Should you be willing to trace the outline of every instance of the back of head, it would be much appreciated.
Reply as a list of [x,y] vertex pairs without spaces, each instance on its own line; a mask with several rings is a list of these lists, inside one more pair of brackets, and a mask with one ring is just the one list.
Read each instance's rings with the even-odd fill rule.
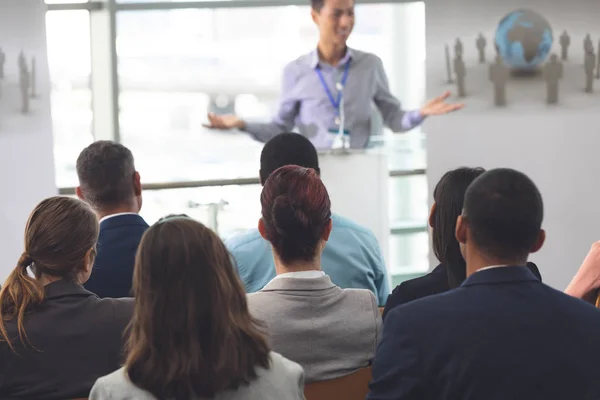
[[479,252],[487,258],[502,264],[524,263],[538,241],[540,235],[543,216],[543,202],[540,192],[532,180],[522,173],[511,169],[494,169],[483,174],[474,181],[466,192],[463,216],[469,229],[471,239]]
[[[38,204],[29,217],[25,230],[24,251],[15,268],[5,282],[0,293],[0,330],[1,338],[9,343],[4,321],[16,318],[21,340],[25,343],[26,335],[23,325],[24,313],[43,300],[44,290],[39,278],[46,276],[79,282],[82,270],[89,268],[93,260],[99,229],[97,218],[88,205],[79,200],[67,197],[51,197]],[[35,278],[28,275],[28,267],[33,271]]]
[[248,311],[245,292],[234,268],[229,254],[220,238],[207,227],[183,215],[174,215],[162,219],[146,231],[138,248],[134,276],[135,310],[129,342],[126,369],[132,382],[159,398],[212,398],[218,392],[248,382],[256,377],[255,367],[269,367],[269,349],[266,341]]
[[267,142],[262,149],[260,161],[260,180],[263,185],[269,176],[276,170],[287,165],[295,165],[315,170],[320,175],[318,155],[314,145],[305,137],[296,133],[281,133]]
[[289,165],[280,168],[271,174],[266,181],[261,195],[262,217],[265,228],[267,240],[272,244],[274,250],[284,264],[293,264],[297,262],[309,262],[314,260],[324,231],[329,223],[331,217],[330,200],[326,189],[322,181],[314,170],[293,165]]
[[106,210],[128,204],[135,195],[134,185],[135,169],[133,156],[130,150],[120,144],[110,141],[96,141],[84,149],[80,154],[77,160],[76,167],[83,197],[95,210]]
[[432,240],[434,253],[439,261],[444,264],[448,275],[448,281],[451,288],[459,286],[466,277],[465,263],[460,250],[460,246],[456,238],[456,223],[458,216],[462,214],[465,193],[470,184],[479,176],[486,171],[482,168],[472,168],[462,167],[457,169],[446,172],[437,184],[433,193],[435,204],[430,220],[432,228]]

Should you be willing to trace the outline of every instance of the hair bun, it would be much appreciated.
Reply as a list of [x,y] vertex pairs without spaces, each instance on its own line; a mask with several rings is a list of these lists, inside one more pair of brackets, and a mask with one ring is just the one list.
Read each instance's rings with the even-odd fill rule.
[[286,232],[299,229],[305,229],[309,227],[309,221],[305,213],[301,208],[294,204],[293,200],[287,195],[280,195],[273,201],[272,212],[273,221],[278,233],[285,235]]

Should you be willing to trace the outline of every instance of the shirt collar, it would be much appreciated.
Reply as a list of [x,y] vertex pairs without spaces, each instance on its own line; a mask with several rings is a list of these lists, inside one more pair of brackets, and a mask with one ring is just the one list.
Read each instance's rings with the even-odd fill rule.
[[125,215],[138,215],[137,213],[131,212],[124,212],[120,213],[117,213],[105,216],[99,220],[99,223],[103,223],[102,222],[114,217]]
[[[346,53],[343,58],[339,61],[337,67],[344,65],[350,61],[354,56],[354,52],[351,48],[347,47],[347,49]],[[318,51],[316,48],[311,52],[310,61],[310,65],[313,69],[319,66],[320,61],[319,58]]]
[[312,270],[308,271],[302,271],[292,272],[281,274],[276,276],[273,280],[284,278],[310,279],[316,279],[325,276],[325,274],[322,270],[316,271],[318,270]]
[[482,268],[481,268],[475,272],[479,272],[482,271],[496,268],[508,266],[506,265],[492,265],[494,266],[489,266]]

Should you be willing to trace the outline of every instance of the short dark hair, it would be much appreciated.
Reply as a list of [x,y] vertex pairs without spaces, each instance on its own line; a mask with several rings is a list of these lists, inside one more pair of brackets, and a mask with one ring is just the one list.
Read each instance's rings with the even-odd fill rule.
[[135,194],[133,180],[135,172],[134,159],[130,150],[121,144],[110,141],[96,141],[84,149],[80,154],[77,160],[76,167],[81,189],[85,200],[95,209],[103,209],[122,205],[130,200]]
[[320,175],[319,163],[317,151],[309,139],[300,134],[294,133],[281,133],[270,140],[265,144],[262,150],[260,160],[260,180],[263,185],[269,176],[276,170],[287,165],[295,165],[315,170]]
[[431,217],[433,250],[436,257],[446,268],[449,286],[454,288],[460,285],[466,278],[466,264],[460,250],[460,246],[456,237],[456,224],[458,216],[462,214],[465,193],[470,184],[478,177],[486,171],[482,168],[474,168],[462,167],[446,172],[441,178],[434,189],[433,196],[436,205]]
[[311,0],[311,8],[316,11],[319,12],[323,7],[325,3],[325,0]]
[[313,261],[316,255],[318,244],[331,217],[330,200],[324,184],[314,170],[293,165],[289,165],[280,168],[271,174],[265,183],[261,194],[262,218],[265,227],[267,240],[271,243],[275,252],[284,263],[289,264],[300,261]]
[[477,178],[469,187],[465,195],[465,201],[463,215],[470,229],[473,242],[484,254],[499,260],[507,260],[526,259],[538,239],[543,218],[543,202],[540,192],[532,180],[524,174],[512,169],[502,168],[488,171]]
[[130,379],[135,385],[151,393],[159,399],[213,398],[217,393],[242,386],[257,378],[257,368],[269,368],[269,345],[261,325],[249,312],[245,290],[225,246],[216,233],[199,222],[180,214],[162,219],[147,230],[142,239],[138,249],[134,271],[133,286],[136,302],[127,349],[125,368]]

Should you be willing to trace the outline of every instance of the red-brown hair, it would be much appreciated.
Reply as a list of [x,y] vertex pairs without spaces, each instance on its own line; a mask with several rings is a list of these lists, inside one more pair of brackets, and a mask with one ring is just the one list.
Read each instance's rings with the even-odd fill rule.
[[299,261],[312,261],[316,255],[317,247],[325,229],[331,218],[331,206],[328,192],[315,170],[292,165],[288,165],[280,168],[273,172],[266,181],[261,194],[262,216],[265,227],[267,240],[271,243],[276,253],[284,263],[293,263]]

